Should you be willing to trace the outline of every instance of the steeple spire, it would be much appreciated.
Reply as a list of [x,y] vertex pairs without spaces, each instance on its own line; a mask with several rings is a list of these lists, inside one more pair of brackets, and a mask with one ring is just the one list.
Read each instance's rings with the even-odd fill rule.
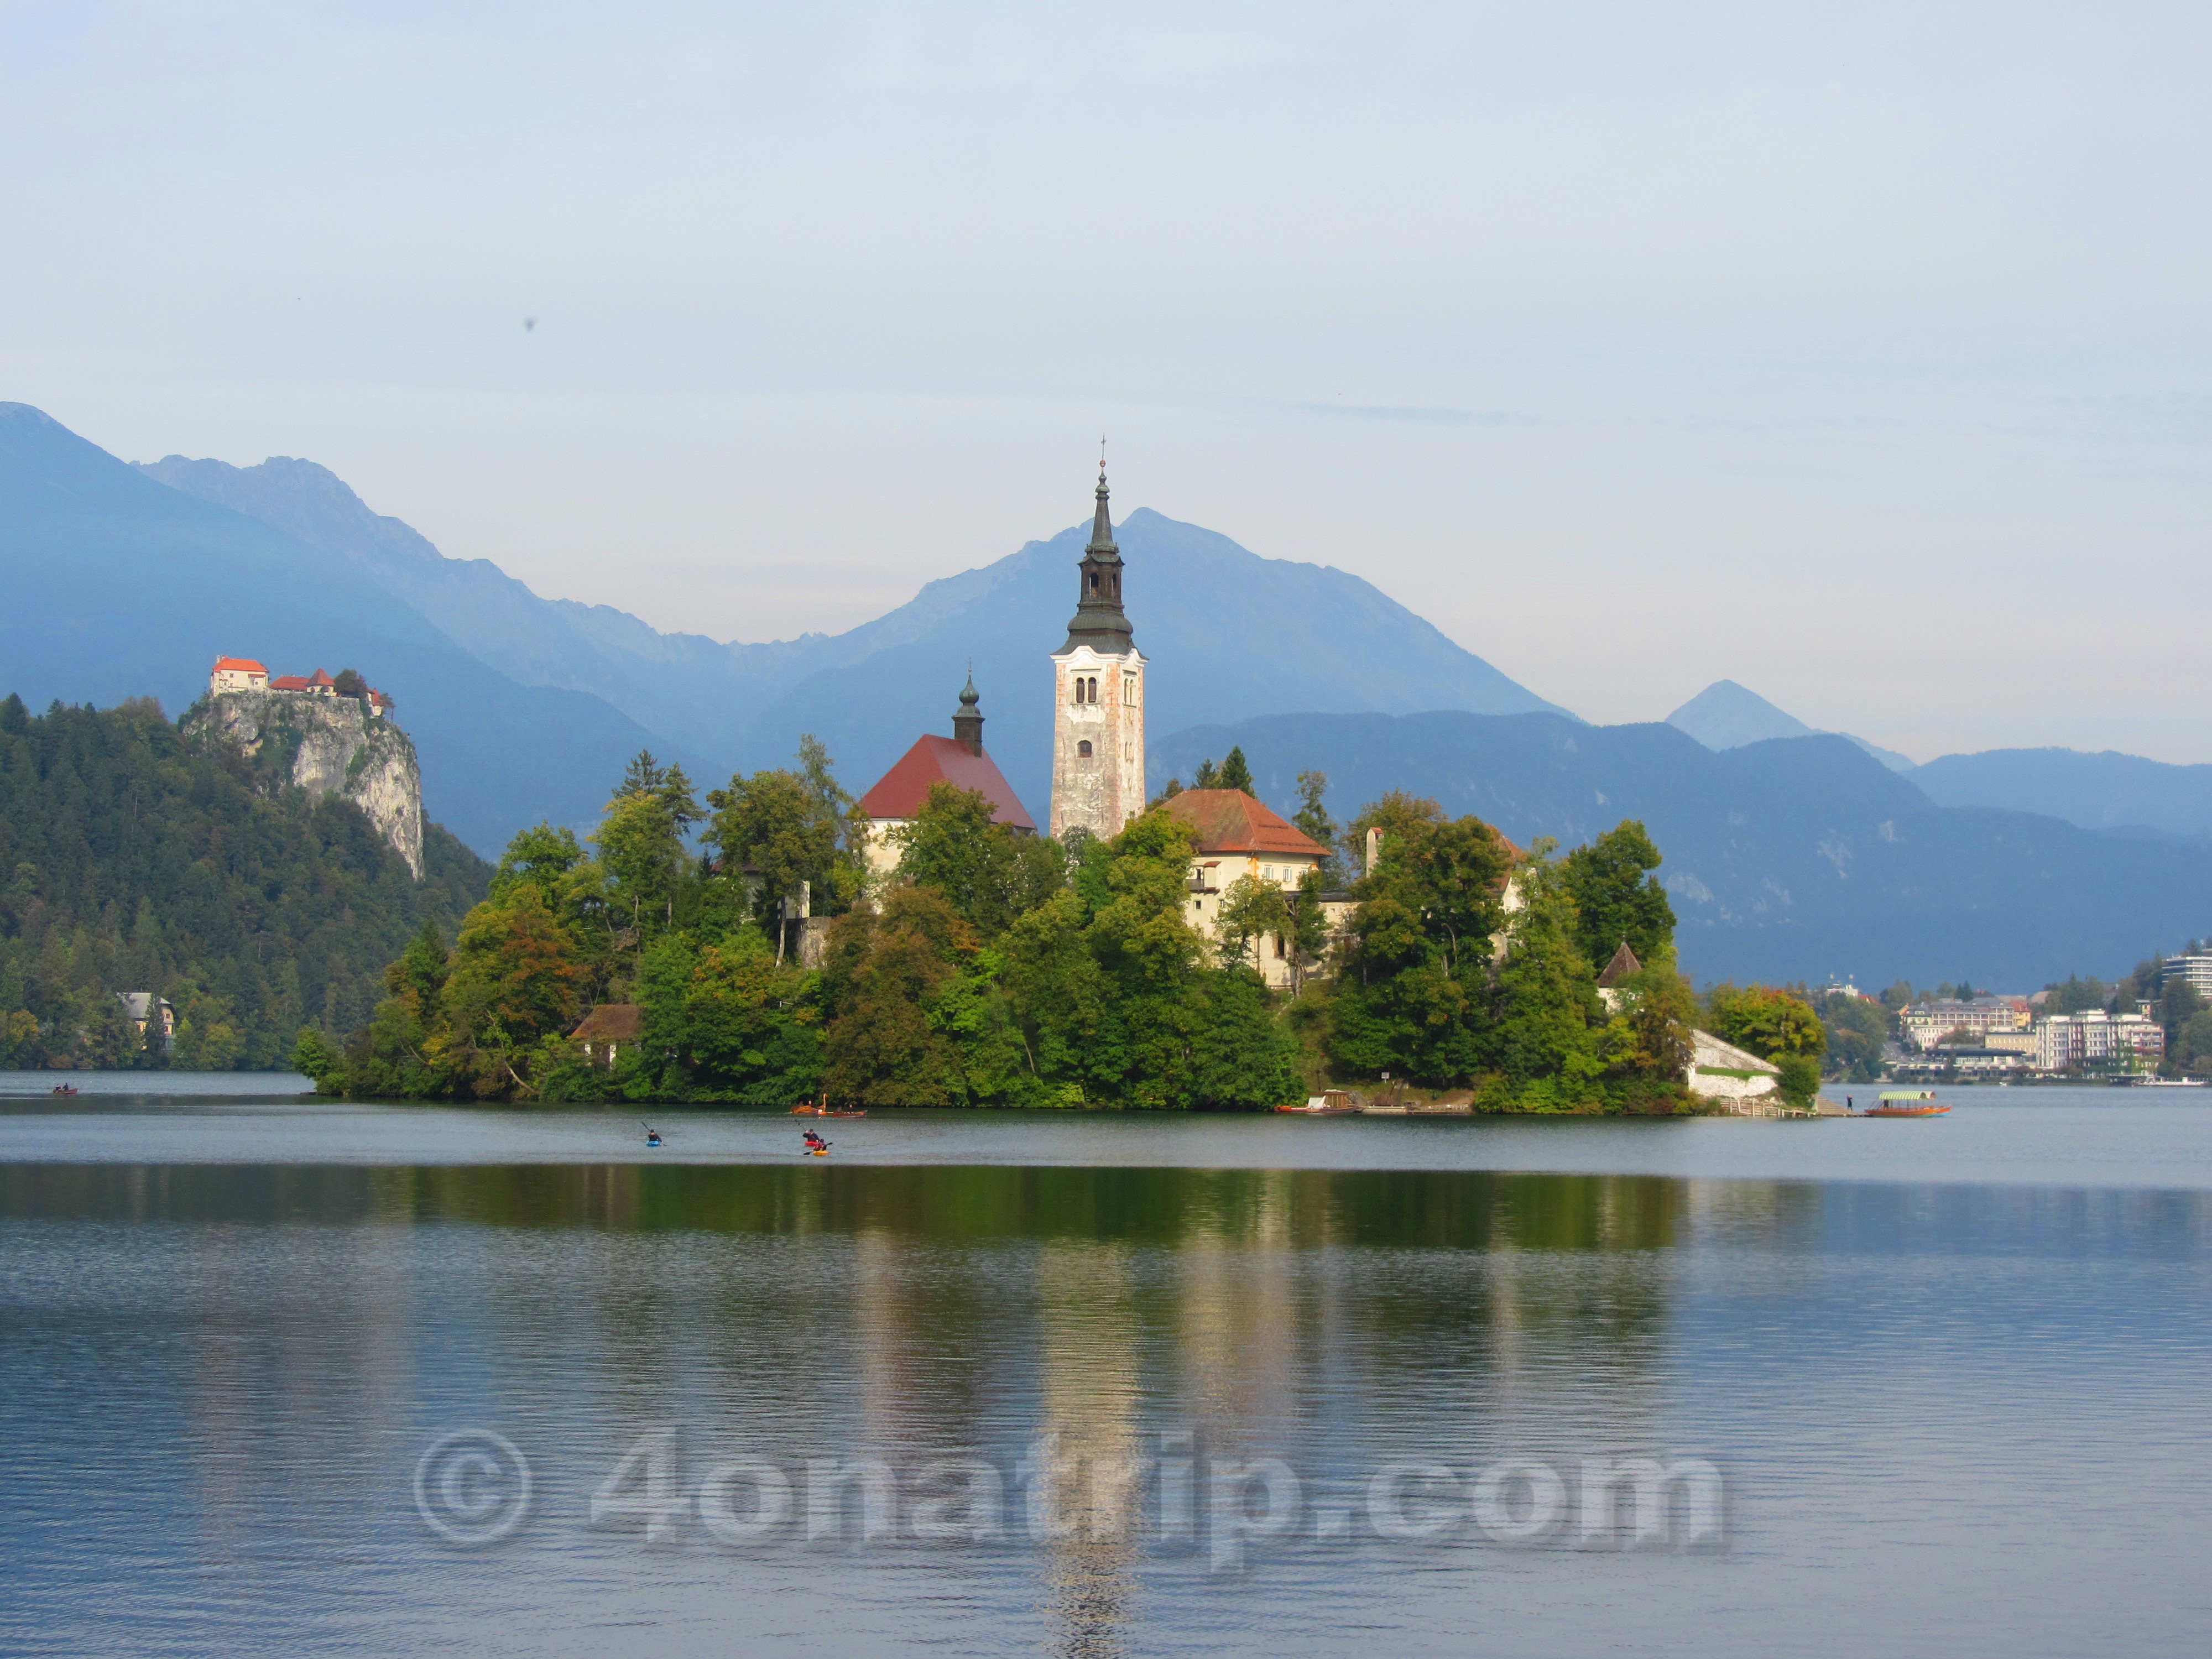
[[981,734],[984,720],[979,710],[979,696],[974,684],[971,662],[966,684],[958,698],[959,706],[953,718],[953,734],[955,738],[972,754],[980,756],[983,753]]
[[1070,624],[1066,650],[1084,643],[1105,654],[1118,654],[1134,650],[1133,631],[1122,608],[1121,581],[1124,563],[1113,536],[1103,441],[1092,534],[1079,565],[1079,608]]

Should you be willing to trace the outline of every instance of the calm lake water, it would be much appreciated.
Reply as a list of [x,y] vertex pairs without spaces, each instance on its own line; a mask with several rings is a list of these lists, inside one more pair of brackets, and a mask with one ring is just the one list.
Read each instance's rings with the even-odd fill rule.
[[895,1114],[824,1123],[833,1156],[801,1161],[789,1118],[671,1112],[652,1152],[635,1115],[334,1107],[287,1096],[288,1080],[96,1079],[77,1101],[52,1099],[52,1073],[1,1078],[0,1211],[0,1651],[70,1654],[950,1652],[1147,1654],[2200,1654],[2211,1622],[2212,1103],[2188,1092],[1959,1090],[1949,1118],[1911,1122],[1559,1122]]

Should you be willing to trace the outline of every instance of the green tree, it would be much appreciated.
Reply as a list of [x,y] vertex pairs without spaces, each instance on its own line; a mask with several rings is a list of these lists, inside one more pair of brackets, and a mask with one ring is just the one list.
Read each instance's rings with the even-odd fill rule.
[[945,1016],[979,948],[973,930],[935,888],[907,886],[891,890],[878,915],[856,909],[830,928],[823,988],[831,1012],[823,1082],[833,1098],[870,1105],[939,1106],[973,1103],[955,1030]]
[[1256,791],[1249,765],[1240,746],[1232,746],[1221,766],[1215,787],[1224,789],[1237,790],[1249,795],[1256,795]]
[[483,1097],[507,1097],[532,1086],[524,1069],[527,1054],[544,1039],[562,1037],[581,1016],[589,970],[571,934],[544,904],[536,888],[525,884],[503,904],[479,904],[464,921],[439,1003],[443,1022],[434,1022],[423,1051],[429,1066]]
[[307,1025],[299,1031],[292,1057],[292,1067],[314,1082],[319,1092],[335,1093],[341,1090],[344,1078],[344,1058],[342,1051],[330,1042],[318,1028]]
[[1328,781],[1326,773],[1317,769],[1306,769],[1297,774],[1297,788],[1300,804],[1291,820],[1297,829],[1327,851],[1319,872],[1321,886],[1332,889],[1342,886],[1344,877],[1337,848],[1339,829],[1325,805]]
[[1819,1060],[1825,1050],[1826,1033],[1820,1017],[1807,1001],[1780,988],[1757,986],[1741,988],[1726,982],[1714,987],[1706,996],[1711,1030],[1723,1040],[1768,1060],[1778,1061],[1788,1055]]
[[1352,939],[1331,1016],[1336,1060],[1356,1075],[1373,1076],[1389,1069],[1427,1083],[1465,1081],[1484,1065],[1492,939],[1504,924],[1504,892],[1510,858],[1494,830],[1477,818],[1445,820],[1435,803],[1394,793],[1369,806],[1352,827],[1356,836],[1372,828],[1382,832],[1376,866],[1352,885]]
[[1675,918],[1663,888],[1647,876],[1662,862],[1641,822],[1629,819],[1568,854],[1561,862],[1562,879],[1577,912],[1576,939],[1595,971],[1601,972],[1624,941],[1640,960],[1651,960],[1672,946]]
[[1663,1099],[1670,1107],[1684,1103],[1682,1087],[1692,1059],[1692,1032],[1699,1016],[1695,997],[1668,949],[1662,950],[1618,987],[1618,1009],[1607,1022],[1601,1045],[1608,1077],[1627,1084],[1634,1097],[1630,1103],[1638,1109],[1650,1111]]
[[749,886],[755,919],[774,935],[804,894],[815,914],[830,914],[857,892],[858,877],[848,847],[847,823],[833,778],[806,769],[826,760],[816,744],[812,760],[802,749],[803,769],[764,770],[732,778],[728,787],[710,793],[708,804],[714,810],[705,836],[719,874]]
[[901,848],[900,875],[913,884],[935,887],[984,940],[998,938],[1018,917],[1046,901],[1066,883],[1066,849],[1048,838],[1020,833],[994,821],[993,803],[981,793],[940,782],[933,785],[912,822],[896,833]]
[[1522,1091],[1559,1107],[1580,1107],[1596,1101],[1596,1080],[1605,1069],[1598,1029],[1605,1023],[1593,968],[1577,939],[1577,916],[1560,867],[1533,858],[1519,872],[1522,902],[1498,978],[1496,1027],[1488,1044],[1498,1070]]
[[1264,951],[1270,939],[1282,939],[1287,946],[1297,929],[1292,903],[1279,884],[1247,876],[1239,877],[1222,896],[1215,922],[1215,944],[1223,966],[1251,967],[1255,946]]
[[1836,992],[1824,997],[1817,1006],[1824,1022],[1826,1051],[1831,1064],[1843,1080],[1858,1083],[1874,1082],[1881,1077],[1889,1020],[1879,1005],[1849,992]]
[[1201,761],[1194,772],[1191,787],[1196,790],[1206,790],[1221,787],[1220,769],[1210,757]]
[[2190,1016],[2185,1022],[2168,1051],[2178,1073],[2198,1078],[2212,1073],[2212,1012],[2199,1012]]

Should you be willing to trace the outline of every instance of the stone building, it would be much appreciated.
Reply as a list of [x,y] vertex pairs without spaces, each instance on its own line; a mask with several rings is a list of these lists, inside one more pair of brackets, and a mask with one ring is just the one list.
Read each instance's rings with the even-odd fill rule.
[[1145,809],[1144,658],[1135,647],[1131,626],[1123,609],[1123,563],[1112,534],[1105,471],[1102,463],[1097,490],[1093,533],[1079,565],[1079,602],[1063,647],[1051,657],[1054,668],[1055,716],[1049,833],[1058,839],[1079,828],[1104,838],[1113,836]]
[[897,866],[902,850],[895,833],[914,821],[933,786],[940,782],[979,792],[992,802],[994,821],[1024,834],[1034,834],[1036,826],[984,747],[978,694],[970,676],[959,697],[951,738],[929,733],[921,737],[892,768],[859,799],[859,811],[869,821],[864,855],[871,879],[887,879]]
[[210,673],[210,693],[216,696],[228,691],[266,690],[270,686],[270,677],[265,665],[256,660],[222,655],[216,660]]
[[[1252,796],[1235,789],[1186,790],[1166,799],[1167,815],[1194,830],[1196,845],[1188,882],[1191,926],[1209,940],[1216,939],[1222,897],[1239,879],[1248,878],[1296,894],[1307,874],[1324,863],[1329,851]],[[1295,975],[1288,940],[1277,935],[1255,942],[1253,964],[1271,986],[1288,986]]]

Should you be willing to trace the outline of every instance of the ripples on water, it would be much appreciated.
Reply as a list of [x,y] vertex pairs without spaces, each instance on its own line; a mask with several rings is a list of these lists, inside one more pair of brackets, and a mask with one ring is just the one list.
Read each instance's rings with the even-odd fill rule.
[[[134,1140],[169,1146],[174,1117],[108,1116],[101,1158],[56,1160],[93,1114],[0,1119],[0,1259],[2,1649],[34,1652],[644,1652],[1332,1653],[2197,1653],[2212,1610],[2203,1586],[2211,1202],[2203,1179],[2105,1187],[1497,1170],[1172,1167],[1183,1136],[1235,1128],[1121,1120],[1108,1132],[1156,1167],[861,1164],[191,1164],[129,1159]],[[1009,1475],[1042,1431],[1091,1468],[1189,1445],[1218,1462],[1281,1457],[1304,1483],[1299,1537],[1262,1541],[1241,1572],[1141,1527],[1031,1541],[1012,1486],[1000,1544],[716,1540],[690,1511],[654,1542],[635,1516],[591,1520],[592,1496],[643,1432],[666,1427],[668,1470],[686,1497],[716,1460],[751,1454],[803,1478],[808,1458],[883,1458],[908,1486],[931,1460],[973,1455]],[[1692,1551],[1487,1542],[1316,1541],[1322,1510],[1363,1505],[1368,1472],[1396,1458],[1470,1474],[1516,1455],[1561,1468],[1631,1448],[1711,1460],[1728,1490],[1724,1540]],[[497,1430],[533,1464],[533,1513],[504,1543],[457,1550],[423,1526],[410,1485],[426,1446],[465,1425]],[[2091,1124],[2133,1165],[2175,1165],[2212,1113],[2170,1108],[2148,1128]],[[1799,1137],[1951,1128],[1952,1125],[1717,1125],[1736,1159]],[[1424,1135],[1333,1139],[1340,1149],[1456,1145]],[[222,1135],[249,1131],[267,1107],[198,1120]],[[1292,1131],[1487,1127],[1298,1124]],[[328,1118],[348,1158],[361,1121]],[[502,1114],[478,1135],[536,1132]]]

